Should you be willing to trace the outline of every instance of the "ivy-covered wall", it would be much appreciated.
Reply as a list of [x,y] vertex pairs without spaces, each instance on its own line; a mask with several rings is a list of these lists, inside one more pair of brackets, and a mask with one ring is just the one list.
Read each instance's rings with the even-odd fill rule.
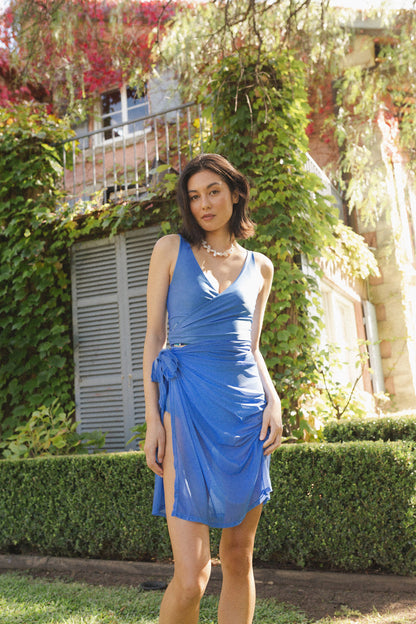
[[3,110],[0,115],[0,309],[0,433],[3,438],[37,406],[59,396],[63,404],[72,404],[72,392],[70,290],[68,263],[68,238],[64,227],[55,231],[56,213],[58,198],[57,186],[60,170],[57,154],[51,144],[66,135],[67,130],[60,122],[39,112],[32,113],[23,107],[13,111]]
[[262,343],[267,362],[282,400],[287,432],[300,438],[309,427],[304,406],[311,389],[322,384],[321,371],[328,368],[327,354],[323,354],[320,336],[323,324],[318,278],[322,275],[320,258],[324,257],[343,267],[343,271],[353,277],[365,278],[371,271],[376,271],[376,264],[370,252],[357,236],[339,220],[337,210],[316,175],[308,172],[305,167],[308,140],[306,132],[309,108],[305,80],[305,65],[288,52],[259,55],[258,50],[252,49],[226,58],[212,77],[205,96],[215,121],[213,149],[224,154],[248,176],[253,188],[253,213],[257,226],[256,236],[247,243],[253,248],[269,256],[274,263],[275,271],[272,294],[266,311]]
[[[242,68],[241,57],[229,57],[220,64],[202,97],[207,117],[212,119],[215,139],[208,149],[223,153],[249,177],[253,188],[252,206],[258,234],[246,243],[252,248],[267,254],[275,264],[274,286],[265,319],[262,345],[268,365],[282,399],[287,432],[301,438],[308,422],[302,418],[302,400],[317,382],[319,374],[316,368],[321,321],[318,302],[315,315],[310,314],[310,305],[317,293],[316,276],[301,269],[305,260],[318,276],[321,272],[317,260],[324,252],[342,261],[347,259],[354,271],[353,256],[361,244],[339,224],[332,202],[322,196],[320,179],[305,170],[307,139],[305,132],[308,109],[303,77],[303,66],[288,53],[272,59],[266,56],[260,59],[248,54]],[[0,434],[3,439],[42,404],[48,405],[57,399],[67,411],[73,407],[73,369],[69,250],[75,239],[98,237],[159,222],[163,231],[175,231],[178,217],[174,199],[174,180],[171,174],[165,175],[165,186],[144,203],[130,202],[101,206],[92,201],[72,208],[65,204],[58,187],[62,173],[60,142],[70,132],[62,122],[40,110],[19,107],[0,112],[0,294]],[[358,272],[368,271],[370,257],[364,248],[363,255],[367,268],[355,267]]]
[[76,239],[90,237],[104,237],[121,230],[163,221],[168,213],[173,223],[175,212],[172,196],[139,205],[125,203],[117,206],[99,206],[96,202],[85,203],[74,208],[66,204],[59,189],[62,172],[62,150],[59,144],[71,131],[63,123],[40,108],[21,107],[0,110],[0,360],[0,438],[4,440],[41,405],[51,405],[56,398],[67,413],[74,405],[73,383],[74,371],[72,341],[70,263],[70,247]]

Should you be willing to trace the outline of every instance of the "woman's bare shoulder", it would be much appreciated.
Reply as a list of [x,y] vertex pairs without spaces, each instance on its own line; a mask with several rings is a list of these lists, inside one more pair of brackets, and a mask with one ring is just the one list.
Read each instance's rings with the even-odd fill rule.
[[180,236],[177,234],[168,234],[158,239],[154,247],[153,252],[153,256],[157,258],[163,258],[169,262],[176,258],[179,250],[180,240]]
[[154,249],[156,249],[160,252],[177,251],[179,247],[180,242],[180,238],[179,234],[169,234],[164,236],[157,240]]
[[157,241],[153,249],[150,265],[152,269],[152,275],[159,274],[159,277],[165,273],[169,275],[170,280],[172,277],[173,273],[179,253],[180,237],[178,234],[170,234],[162,237]]
[[274,271],[274,267],[272,261],[268,257],[263,254],[259,252],[253,252],[256,264],[265,280],[271,280],[273,276]]

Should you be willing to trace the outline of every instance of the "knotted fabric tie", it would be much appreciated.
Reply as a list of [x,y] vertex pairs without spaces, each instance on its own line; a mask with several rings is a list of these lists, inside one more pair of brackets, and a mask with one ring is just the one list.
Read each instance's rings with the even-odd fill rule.
[[176,356],[171,349],[162,349],[153,363],[151,379],[159,384],[159,405],[162,417],[165,411],[169,384],[169,380],[176,378],[179,368],[179,362]]

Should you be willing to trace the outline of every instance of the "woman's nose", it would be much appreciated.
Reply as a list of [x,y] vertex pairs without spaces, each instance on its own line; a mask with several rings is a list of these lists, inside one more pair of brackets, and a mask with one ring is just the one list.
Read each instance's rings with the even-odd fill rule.
[[210,206],[208,196],[204,195],[202,195],[201,198],[201,205],[203,210],[207,210]]

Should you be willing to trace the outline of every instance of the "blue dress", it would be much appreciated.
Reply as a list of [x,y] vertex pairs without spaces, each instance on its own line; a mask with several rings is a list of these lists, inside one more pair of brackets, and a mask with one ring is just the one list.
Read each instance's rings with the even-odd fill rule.
[[[252,252],[248,251],[244,265],[237,279],[222,293],[218,293],[201,269],[188,242],[181,237],[179,252],[167,299],[170,347],[161,351],[153,364],[152,380],[159,383],[159,406],[162,419],[165,412],[171,413],[175,475],[173,516],[222,528],[235,526],[241,523],[248,511],[270,499],[269,456],[264,456],[263,442],[259,440],[263,412],[266,402],[257,366],[251,351],[251,330],[253,315],[261,282],[261,277]],[[166,516],[162,477],[156,476],[152,514]]]

